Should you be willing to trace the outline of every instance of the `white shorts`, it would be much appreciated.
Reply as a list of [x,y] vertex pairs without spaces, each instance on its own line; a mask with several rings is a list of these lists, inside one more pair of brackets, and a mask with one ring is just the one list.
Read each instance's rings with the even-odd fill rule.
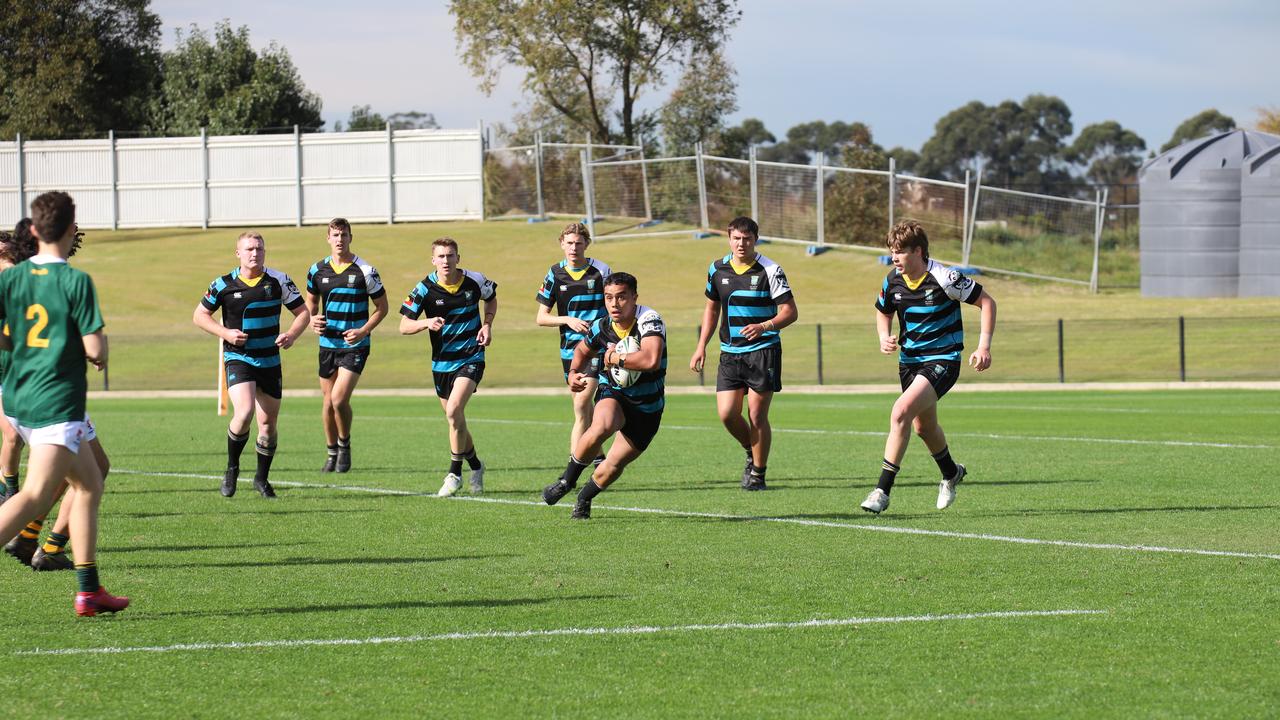
[[87,418],[83,421],[64,422],[38,428],[31,428],[20,424],[17,419],[11,416],[6,416],[7,420],[17,431],[22,439],[28,446],[37,445],[59,445],[65,447],[74,453],[78,453],[81,443],[96,437],[92,424]]

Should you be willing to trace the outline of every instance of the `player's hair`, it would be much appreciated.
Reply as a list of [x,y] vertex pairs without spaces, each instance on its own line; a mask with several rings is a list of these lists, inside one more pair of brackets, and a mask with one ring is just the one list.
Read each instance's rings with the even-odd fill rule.
[[628,288],[634,294],[638,294],[638,286],[637,279],[629,273],[623,272],[613,272],[604,280],[604,287],[622,285]]
[[6,256],[15,264],[23,261],[37,254],[37,242],[35,236],[31,233],[32,222],[31,218],[24,218],[17,223],[4,252]]
[[589,244],[592,240],[588,226],[580,222],[575,222],[567,225],[561,232],[558,239],[559,242],[567,235],[574,234],[578,235],[583,239],[585,243]]
[[455,253],[459,253],[458,244],[453,238],[447,236],[438,238],[432,241],[432,247],[447,247],[452,249]]
[[346,218],[336,217],[329,221],[328,226],[329,230],[335,229],[352,235],[352,230],[350,222]]
[[241,233],[237,239],[237,246],[239,241],[245,239],[255,239],[265,244],[265,238],[257,231],[252,230]]
[[75,222],[75,205],[70,195],[60,191],[52,191],[41,194],[31,203],[32,221],[41,239],[47,243],[57,243]]
[[758,239],[759,235],[759,226],[752,218],[744,216],[739,216],[731,221],[727,228],[727,232],[731,232],[736,230],[742,233],[750,234]]
[[917,221],[907,220],[898,223],[888,232],[886,242],[888,249],[897,252],[908,251],[914,248],[921,248],[923,259],[927,260],[929,256],[928,239],[925,230]]

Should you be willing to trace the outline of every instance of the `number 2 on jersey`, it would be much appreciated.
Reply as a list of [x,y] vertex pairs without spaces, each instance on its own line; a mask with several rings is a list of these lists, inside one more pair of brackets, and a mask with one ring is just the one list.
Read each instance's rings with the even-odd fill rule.
[[39,335],[47,327],[49,318],[46,308],[40,304],[33,304],[26,309],[26,320],[36,320],[28,331],[26,340],[28,347],[37,348],[47,348],[49,344],[49,339]]

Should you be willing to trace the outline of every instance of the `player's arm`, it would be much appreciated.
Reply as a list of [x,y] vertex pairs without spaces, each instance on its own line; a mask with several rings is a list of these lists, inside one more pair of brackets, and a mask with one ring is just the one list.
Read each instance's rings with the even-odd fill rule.
[[749,340],[755,340],[765,332],[772,331],[778,331],[794,323],[798,318],[798,311],[793,298],[777,306],[777,311],[774,317],[760,323],[750,324],[743,327],[741,331],[744,337]]
[[276,345],[282,349],[289,349],[304,331],[312,318],[305,302],[301,302],[288,309],[294,314],[294,319],[288,330],[277,337]]
[[570,364],[569,377],[569,387],[572,392],[580,392],[586,389],[587,385],[586,375],[582,372],[582,368],[588,367],[591,360],[597,353],[591,345],[584,341],[579,341],[574,351],[574,355]]
[[551,327],[568,326],[570,330],[580,334],[585,334],[589,329],[590,323],[581,319],[566,315],[562,316],[553,314],[550,307],[539,303],[539,308],[535,320],[537,325],[543,327]]
[[211,312],[202,304],[198,304],[193,314],[193,323],[199,328],[210,334],[220,338],[234,346],[243,346],[249,337],[242,331],[225,327],[213,317]]
[[92,333],[82,336],[82,340],[87,361],[94,365],[100,371],[106,369],[108,354],[108,346],[106,337],[103,331],[99,330]]
[[321,313],[320,304],[320,297],[309,290],[305,295],[305,304],[311,318],[310,323],[312,330],[318,335],[322,334],[327,324],[327,318]]
[[979,372],[985,371],[991,364],[991,357],[990,348],[996,320],[996,301],[984,289],[976,302],[980,310],[980,331],[978,347],[969,359],[969,365]]
[[702,370],[705,362],[706,348],[711,336],[715,331],[720,312],[720,304],[718,300],[707,299],[702,319],[698,341],[690,361],[690,371],[697,372]]
[[661,335],[654,334],[642,337],[640,341],[640,350],[627,354],[619,354],[615,348],[610,348],[606,351],[603,361],[606,366],[616,366],[620,364],[625,370],[650,371],[660,367],[664,341]]
[[[365,324],[360,327],[345,331],[343,336],[346,343],[353,346],[357,344],[370,334],[383,320],[389,311],[389,304],[385,293],[375,298],[371,298],[374,308]],[[313,317],[312,324],[314,328],[315,322]]]
[[898,347],[898,338],[892,334],[892,327],[893,315],[876,311],[876,323],[880,344],[880,351],[884,354],[891,354],[897,351]]
[[496,294],[483,301],[483,315],[481,327],[477,335],[477,342],[482,347],[487,347],[491,342],[492,324],[497,312],[498,306],[498,302]]

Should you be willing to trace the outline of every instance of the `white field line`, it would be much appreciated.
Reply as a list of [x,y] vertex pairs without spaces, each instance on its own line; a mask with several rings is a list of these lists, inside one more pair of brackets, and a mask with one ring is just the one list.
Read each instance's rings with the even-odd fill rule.
[[[1034,545],[1053,546],[1095,550],[1112,550],[1204,556],[1280,560],[1280,554],[1276,554],[1109,543],[1095,543],[937,530],[862,523],[827,521],[796,518],[727,514],[657,508],[618,506],[595,504],[594,508],[614,511],[682,517],[777,523],[781,524],[870,531],[877,532]],[[314,488],[399,496],[435,497],[435,493],[330,484],[272,480],[272,484],[277,486]],[[457,496],[450,500],[494,504],[539,507],[547,507],[543,502],[485,497]],[[112,473],[152,477],[177,477],[198,479],[221,480],[222,476],[178,473],[163,473],[113,469]],[[251,483],[250,479],[241,479],[240,483]]]
[[593,627],[516,630],[502,630],[359,638],[303,639],[213,643],[189,643],[160,646],[133,646],[21,650],[13,654],[50,656],[137,653],[158,653],[221,650],[265,649],[325,646],[354,646],[468,640],[546,638],[544,637],[643,635],[717,631],[786,630],[920,622],[938,622],[995,619],[1010,619],[1077,616],[1107,614],[1104,610],[1063,609],[1059,610],[983,612],[952,614],[824,619],[790,622],[729,623],[658,626]]

